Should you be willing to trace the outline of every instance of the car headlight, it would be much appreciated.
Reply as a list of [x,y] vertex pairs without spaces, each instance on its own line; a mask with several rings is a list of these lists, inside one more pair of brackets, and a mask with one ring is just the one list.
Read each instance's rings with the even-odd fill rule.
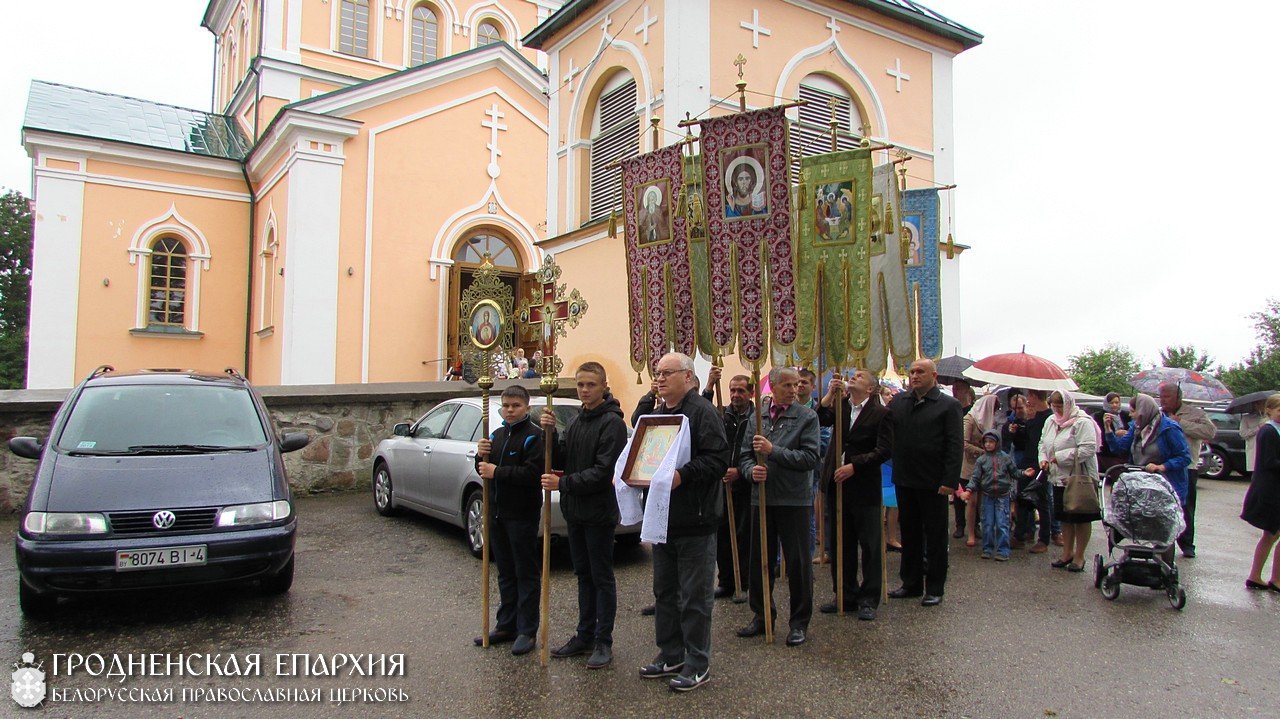
[[225,507],[219,512],[216,522],[216,527],[225,527],[242,526],[267,523],[287,518],[291,512],[290,503],[286,500],[274,501]]
[[23,522],[23,529],[30,534],[64,535],[106,534],[107,524],[105,516],[100,513],[55,513],[32,511],[27,514]]

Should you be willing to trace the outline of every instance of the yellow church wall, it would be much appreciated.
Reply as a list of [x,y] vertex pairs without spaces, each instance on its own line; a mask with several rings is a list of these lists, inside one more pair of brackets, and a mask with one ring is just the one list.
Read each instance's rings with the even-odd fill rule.
[[[81,268],[76,341],[75,374],[80,378],[100,364],[111,364],[119,369],[149,367],[243,368],[244,362],[245,273],[248,203],[86,183],[84,195],[84,241],[81,252]],[[172,208],[207,239],[211,258],[209,270],[199,269],[199,260],[188,263],[189,283],[198,272],[200,281],[198,328],[202,337],[139,335],[129,332],[136,328],[139,293],[139,273],[137,264],[130,264],[129,244],[139,230],[166,216]],[[146,257],[139,257],[145,283]],[[199,251],[187,241],[188,253]],[[188,296],[188,312],[194,311]]]
[[110,177],[173,185],[248,194],[243,180],[152,168],[124,164],[91,158],[87,160],[86,169],[88,173]]
[[[278,272],[288,266],[288,248],[287,244],[289,176],[285,175],[260,194],[256,210],[254,252],[251,260],[254,264],[253,314],[250,320],[253,333],[250,340],[250,367],[248,377],[254,384],[267,385],[280,384],[282,360],[281,334],[284,299],[284,279]],[[266,243],[267,229],[274,225],[274,234],[277,244],[273,274],[269,266],[264,270],[259,255]],[[270,312],[262,313],[263,282],[270,282],[274,289],[274,299],[267,302],[272,306]],[[274,177],[274,169],[264,177]]]
[[[259,135],[267,129],[282,107],[288,104],[289,100],[284,98],[279,98],[268,96],[263,96],[257,105],[257,131]],[[253,136],[254,127],[250,127],[246,135]]]
[[302,78],[300,81],[300,95],[301,99],[308,99],[316,95],[325,93],[340,89],[340,86],[330,83],[319,82],[308,78]]

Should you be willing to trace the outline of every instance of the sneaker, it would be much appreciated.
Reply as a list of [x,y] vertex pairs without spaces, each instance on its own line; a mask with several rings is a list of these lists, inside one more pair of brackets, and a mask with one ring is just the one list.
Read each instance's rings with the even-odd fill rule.
[[705,670],[700,674],[687,675],[682,674],[670,680],[669,686],[672,691],[685,692],[693,690],[709,681],[709,670]]
[[656,605],[647,605],[640,610],[640,614],[643,616],[654,616],[656,612]]
[[1047,551],[1048,547],[1045,543],[1038,542],[1028,550],[1029,553],[1038,554],[1044,553]]
[[576,634],[564,644],[550,651],[551,656],[557,658],[566,658],[587,653],[591,648],[590,644],[581,640]]
[[612,661],[612,654],[610,646],[602,643],[597,643],[592,654],[586,663],[587,669],[599,669],[608,666]]
[[642,678],[650,679],[666,677],[673,677],[678,676],[683,669],[685,663],[668,664],[660,657],[653,662],[640,668],[639,673]]
[[989,551],[984,551],[980,554],[981,559],[986,559],[988,560],[992,558],[992,553]]
[[1010,558],[1008,554],[997,554],[994,558],[995,561],[1000,562],[1004,562],[1009,561]]

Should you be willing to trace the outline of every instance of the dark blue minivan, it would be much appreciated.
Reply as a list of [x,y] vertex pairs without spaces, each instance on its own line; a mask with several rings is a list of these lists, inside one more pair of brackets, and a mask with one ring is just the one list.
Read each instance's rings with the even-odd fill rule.
[[235,370],[219,373],[184,370],[147,370],[119,374],[104,365],[71,392],[54,417],[49,438],[15,437],[8,442],[12,453],[38,461],[16,541],[20,607],[26,616],[46,617],[56,610],[58,597],[154,588],[256,581],[265,593],[286,593],[293,582],[296,518],[281,453],[300,449],[309,442],[306,433],[277,434],[261,399]]

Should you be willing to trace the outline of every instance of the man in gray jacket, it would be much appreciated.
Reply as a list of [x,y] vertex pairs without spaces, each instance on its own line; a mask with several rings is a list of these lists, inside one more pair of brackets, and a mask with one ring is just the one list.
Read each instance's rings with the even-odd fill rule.
[[[778,555],[775,548],[781,543],[789,582],[790,607],[788,647],[805,643],[813,606],[812,549],[809,536],[810,516],[813,506],[812,472],[820,463],[820,432],[817,414],[797,398],[800,375],[792,368],[774,368],[769,375],[774,397],[763,420],[762,433],[744,440],[739,464],[741,476],[753,479],[749,600],[754,619],[736,633],[741,637],[764,635],[767,621],[772,625],[776,612],[772,605],[772,586],[766,587],[762,576],[759,515],[760,489],[764,487],[767,540],[763,551],[768,555],[771,576],[775,575]],[[769,591],[772,616],[764,617],[764,591]]]
[[1203,441],[1213,439],[1216,434],[1216,427],[1201,408],[1183,402],[1182,391],[1177,383],[1167,382],[1160,385],[1158,389],[1158,398],[1162,412],[1179,423],[1186,437],[1190,451],[1192,464],[1188,470],[1189,482],[1187,500],[1183,508],[1186,528],[1176,541],[1185,557],[1195,558],[1195,530],[1194,521],[1196,502],[1196,490],[1200,452]]

